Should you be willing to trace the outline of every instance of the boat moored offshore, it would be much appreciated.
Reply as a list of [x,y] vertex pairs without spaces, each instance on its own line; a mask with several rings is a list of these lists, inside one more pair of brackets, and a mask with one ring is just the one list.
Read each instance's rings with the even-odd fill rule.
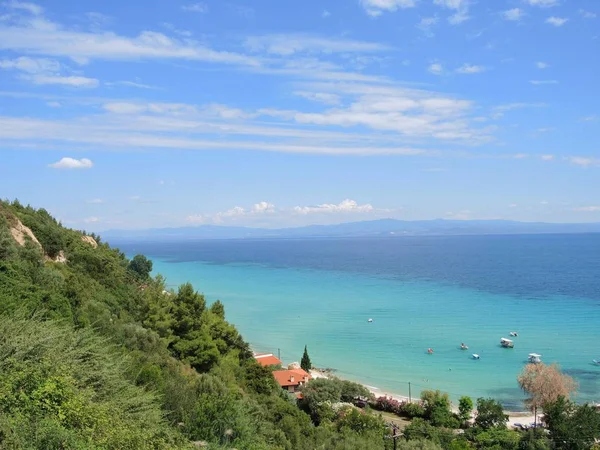
[[505,338],[501,338],[500,343],[501,346],[505,348],[512,348],[514,347],[514,343],[512,340]]
[[528,362],[534,364],[541,363],[541,357],[542,355],[535,353],[530,353],[528,356]]

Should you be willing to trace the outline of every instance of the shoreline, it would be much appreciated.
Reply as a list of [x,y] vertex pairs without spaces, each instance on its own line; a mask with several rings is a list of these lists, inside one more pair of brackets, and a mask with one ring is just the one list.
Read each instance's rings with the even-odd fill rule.
[[[504,410],[505,414],[508,416],[507,427],[511,428],[518,424],[528,425],[536,422],[535,417],[530,411],[508,411]],[[407,396],[384,391],[374,386],[367,385],[361,382],[357,382],[366,388],[376,397],[385,397],[402,402],[414,402],[419,399],[419,397],[411,399]],[[313,379],[334,377],[343,379],[345,379],[336,375],[334,370],[330,369],[324,369],[314,368],[309,371]],[[451,402],[451,410],[456,413],[458,412],[458,408]],[[543,416],[543,414],[537,414],[537,423],[540,423]]]

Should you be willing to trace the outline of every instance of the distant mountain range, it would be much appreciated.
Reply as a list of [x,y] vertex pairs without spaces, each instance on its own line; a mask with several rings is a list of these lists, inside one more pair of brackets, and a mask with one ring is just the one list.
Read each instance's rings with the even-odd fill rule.
[[101,234],[105,240],[141,240],[172,241],[186,239],[232,239],[255,238],[315,238],[338,237],[410,236],[461,235],[575,233],[600,233],[600,223],[563,223],[523,222],[503,220],[446,220],[442,219],[414,221],[407,221],[391,219],[354,222],[331,225],[314,225],[301,227],[273,229],[206,225],[191,227],[146,229],[142,230],[108,230]]

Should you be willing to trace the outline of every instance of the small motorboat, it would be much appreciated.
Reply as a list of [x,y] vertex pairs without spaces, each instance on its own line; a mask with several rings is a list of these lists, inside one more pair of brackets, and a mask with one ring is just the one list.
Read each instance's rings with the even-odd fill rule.
[[434,352],[432,348],[428,348],[427,353],[429,354],[433,354]]
[[513,337],[518,337],[518,333],[516,331],[512,331],[511,333],[510,331],[510,336]]
[[500,343],[501,346],[505,348],[513,348],[514,346],[514,344],[512,340],[504,338],[501,338]]
[[460,345],[461,350],[465,350],[469,349],[469,348],[466,344],[462,343],[461,342],[461,347]]
[[528,357],[528,362],[532,364],[542,363],[541,358],[542,355],[535,353],[530,353]]
[[593,362],[593,364],[598,365],[600,365],[600,360],[598,360],[594,359]]
[[476,354],[472,354],[472,358],[475,360],[479,360],[480,359],[480,355]]
[[372,317],[371,319],[370,317],[368,320],[369,323],[372,323],[373,321]]

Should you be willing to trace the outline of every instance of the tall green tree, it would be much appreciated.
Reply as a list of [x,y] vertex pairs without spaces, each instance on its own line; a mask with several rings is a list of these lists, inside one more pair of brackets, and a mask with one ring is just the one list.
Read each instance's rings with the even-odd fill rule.
[[307,348],[306,344],[305,347],[303,355],[301,361],[301,368],[306,371],[309,372],[312,368],[312,366],[310,358],[308,354]]
[[153,267],[152,261],[147,258],[143,255],[138,254],[131,260],[128,266],[129,270],[133,272],[140,280],[147,280],[149,277]]
[[475,420],[475,425],[485,430],[488,430],[493,428],[504,429],[508,420],[508,416],[504,412],[502,405],[497,401],[491,398],[477,398],[477,414]]
[[579,450],[588,449],[592,447],[596,439],[600,439],[600,413],[593,407],[589,405],[577,405],[564,397],[559,397],[554,403],[546,403],[544,410],[544,421],[547,427],[551,439],[555,444],[559,448],[567,450]]
[[467,396],[462,396],[459,400],[459,418],[464,424],[470,419],[474,404],[471,398]]

